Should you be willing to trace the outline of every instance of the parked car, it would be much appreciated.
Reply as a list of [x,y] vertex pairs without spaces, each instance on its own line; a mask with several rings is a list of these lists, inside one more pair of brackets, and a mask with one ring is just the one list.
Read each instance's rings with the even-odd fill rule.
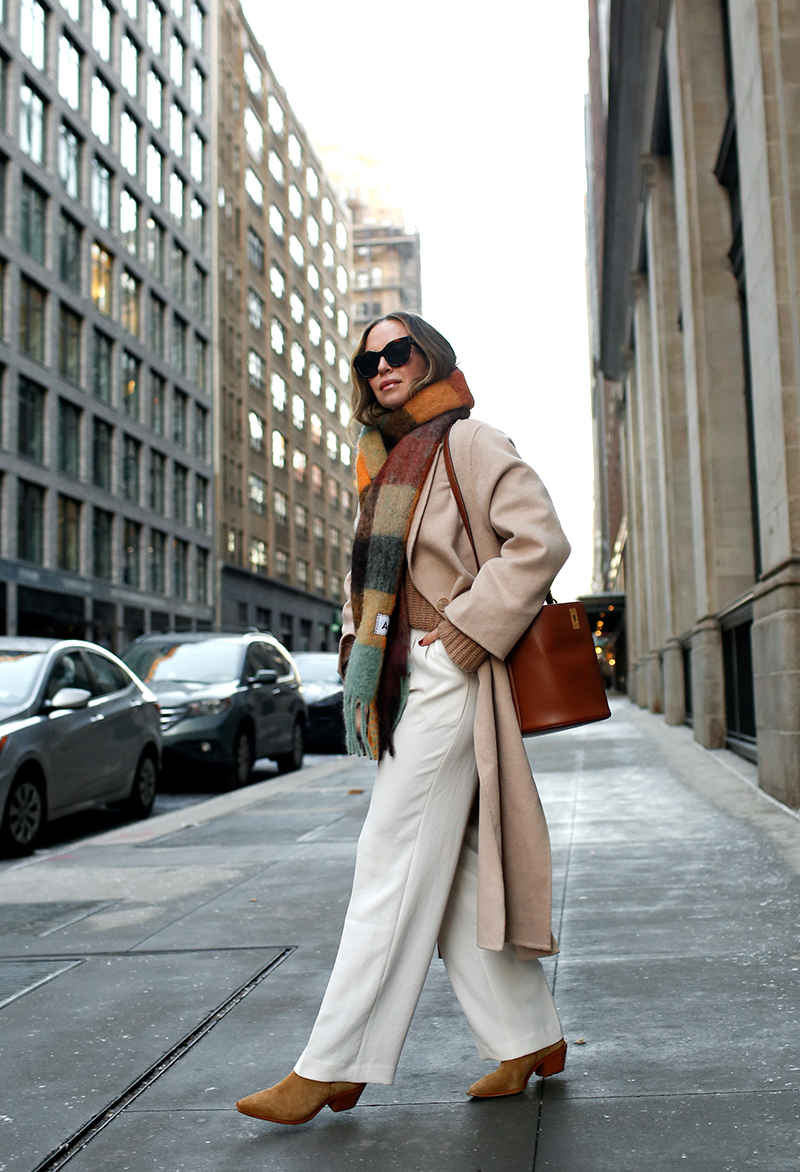
[[165,769],[191,763],[210,766],[225,786],[245,785],[257,757],[273,758],[282,773],[302,768],[307,709],[300,691],[300,678],[291,656],[279,642],[267,634],[162,633],[141,636],[125,651],[124,660],[157,696],[160,705]]
[[106,803],[120,803],[132,818],[148,817],[156,795],[161,743],[159,716],[156,698],[119,659],[101,647],[82,641],[0,636],[0,848],[5,854],[22,855],[32,852],[47,821]]
[[303,696],[307,707],[308,719],[306,731],[306,747],[323,751],[346,752],[343,717],[343,684],[338,672],[338,657],[337,653],[316,652],[296,653],[293,658],[300,672]]

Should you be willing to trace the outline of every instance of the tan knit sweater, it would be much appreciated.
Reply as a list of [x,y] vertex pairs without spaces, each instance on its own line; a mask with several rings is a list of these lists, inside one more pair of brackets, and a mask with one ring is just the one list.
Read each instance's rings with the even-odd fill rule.
[[410,628],[427,632],[437,630],[448,654],[455,664],[467,672],[475,672],[488,655],[486,650],[456,627],[418,592],[412,581],[410,573],[407,568],[405,582],[405,589],[409,624]]

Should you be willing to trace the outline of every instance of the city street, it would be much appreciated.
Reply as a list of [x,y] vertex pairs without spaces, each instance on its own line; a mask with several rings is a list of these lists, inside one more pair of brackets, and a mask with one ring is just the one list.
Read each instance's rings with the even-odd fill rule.
[[800,1164],[800,819],[753,788],[755,768],[731,753],[700,750],[687,727],[675,728],[620,698],[609,723],[526,741],[550,823],[554,854],[554,928],[563,952],[547,962],[570,1048],[565,1072],[508,1100],[469,1101],[464,1088],[492,1067],[479,1060],[439,959],[434,959],[393,1087],[368,1086],[355,1111],[321,1115],[296,1129],[262,1123],[235,1113],[233,1100],[284,1077],[305,1043],[333,960],[348,896],[356,841],[375,766],[343,757],[315,758],[301,771],[170,810],[143,823],[117,825],[82,841],[53,842],[31,859],[0,863],[0,1039],[5,1089],[0,1118],[0,1170],[20,1172],[68,1167],[71,1172],[293,1172],[300,1169],[435,1172],[663,1172],[795,1172]]

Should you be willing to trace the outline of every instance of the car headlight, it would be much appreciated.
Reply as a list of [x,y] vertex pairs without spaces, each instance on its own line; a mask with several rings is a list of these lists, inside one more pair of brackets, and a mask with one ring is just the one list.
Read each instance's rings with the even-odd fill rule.
[[185,713],[185,718],[189,719],[201,717],[216,716],[227,710],[232,705],[232,697],[221,699],[212,699],[195,701],[186,706]]

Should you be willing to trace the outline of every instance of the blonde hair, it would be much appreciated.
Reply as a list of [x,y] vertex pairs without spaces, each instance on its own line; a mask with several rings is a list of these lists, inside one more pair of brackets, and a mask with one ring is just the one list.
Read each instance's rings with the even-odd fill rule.
[[428,364],[427,373],[413,382],[411,391],[413,395],[423,388],[448,376],[457,366],[456,355],[450,343],[433,327],[418,315],[401,311],[397,311],[372,320],[365,328],[351,358],[351,379],[352,383],[350,437],[354,443],[357,439],[361,425],[373,425],[390,410],[379,404],[367,379],[358,373],[354,364],[356,358],[366,350],[367,339],[371,330],[382,321],[398,321],[422,352]]

